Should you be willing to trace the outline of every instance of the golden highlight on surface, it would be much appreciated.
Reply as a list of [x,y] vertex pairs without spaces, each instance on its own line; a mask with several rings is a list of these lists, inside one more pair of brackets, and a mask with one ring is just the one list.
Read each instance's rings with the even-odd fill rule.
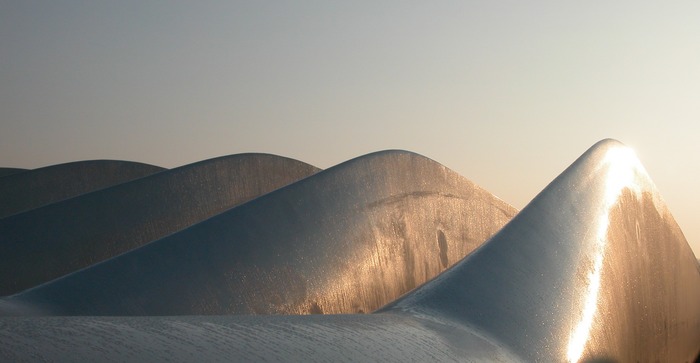
[[590,331],[598,306],[598,298],[600,287],[604,252],[607,239],[611,208],[616,204],[623,189],[628,188],[639,195],[640,187],[636,181],[636,173],[645,173],[633,150],[626,147],[617,147],[608,151],[601,167],[608,169],[603,199],[603,208],[598,225],[596,236],[593,267],[588,276],[588,286],[581,318],[574,329],[570,337],[567,350],[567,358],[569,362],[576,362],[580,359],[590,335]]

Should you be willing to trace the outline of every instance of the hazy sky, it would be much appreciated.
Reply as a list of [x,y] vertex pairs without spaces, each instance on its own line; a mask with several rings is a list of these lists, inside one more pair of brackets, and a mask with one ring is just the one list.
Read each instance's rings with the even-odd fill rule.
[[611,136],[634,148],[699,257],[700,253],[700,192],[697,185],[700,173],[700,1],[419,1],[95,1],[0,1],[0,166],[33,168],[69,161],[104,158],[140,161],[170,167],[222,155],[254,151],[289,156],[324,168],[372,151],[393,148],[412,150],[442,163],[520,209],[593,143]]

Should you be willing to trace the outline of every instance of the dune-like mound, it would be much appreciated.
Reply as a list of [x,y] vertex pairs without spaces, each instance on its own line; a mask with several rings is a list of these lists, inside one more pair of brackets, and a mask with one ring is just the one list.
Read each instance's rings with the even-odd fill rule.
[[516,212],[513,208],[459,175],[430,159],[405,151],[385,151],[360,157],[321,172],[138,249],[8,299],[12,303],[23,302],[46,314],[69,315],[182,315],[205,314],[289,314],[370,312],[395,299],[436,275],[466,255],[501,228]]
[[[11,360],[122,361],[136,358],[150,361],[187,360],[276,361],[499,361],[605,362],[652,361],[686,362],[696,360],[700,351],[700,265],[654,185],[631,150],[612,140],[604,140],[587,151],[487,242],[443,273],[371,314],[312,315],[150,316],[20,316],[0,318],[0,355]],[[187,252],[189,246],[182,240],[218,226],[216,236],[225,235],[233,214],[255,215],[271,205],[274,218],[293,218],[299,228],[286,231],[292,236],[311,227],[323,226],[362,205],[385,206],[397,200],[389,197],[377,204],[358,202],[340,214],[327,207],[319,216],[329,216],[318,224],[303,220],[298,208],[326,198],[317,180],[333,180],[333,168],[195,226],[102,264],[107,271],[123,271],[124,257],[139,254],[169,240],[171,246]],[[315,245],[283,260],[270,258],[268,268],[282,266],[288,273],[275,275],[273,287],[285,292],[299,277],[290,272],[309,261],[329,273],[342,260],[360,277],[368,268],[334,241],[334,234],[322,229],[328,248]],[[72,280],[66,278],[0,302],[0,310],[27,314],[27,307],[48,308],[53,298],[63,298],[60,289],[80,300],[78,287],[89,280],[86,275]],[[254,244],[246,244],[247,248],[236,250],[252,262],[287,250],[263,249],[258,253]],[[250,224],[252,234],[265,244],[269,229]],[[401,253],[389,248],[379,250],[377,265]],[[426,181],[421,171],[413,174],[416,185],[435,185],[435,176]],[[187,282],[191,267],[171,275],[172,281]],[[292,198],[308,188],[317,191],[315,200]],[[394,190],[395,180],[385,176],[379,189]],[[367,163],[387,157],[380,154],[351,161]],[[363,185],[371,186],[377,174],[367,172]],[[207,288],[227,288],[226,281],[220,278]],[[136,257],[130,257],[144,277],[149,275]],[[443,210],[453,222],[461,217],[453,210]],[[349,199],[360,189],[340,188]],[[373,277],[390,284],[395,280],[379,273]],[[277,195],[290,193],[282,209]],[[166,257],[175,272],[181,261]],[[417,201],[432,194],[418,193],[410,197]],[[197,252],[190,257],[197,262],[205,255]],[[216,247],[214,236],[204,243]],[[172,295],[163,297],[166,310]],[[336,284],[325,288],[336,295]],[[236,270],[231,270],[230,279],[236,282]],[[57,286],[49,295],[44,287]],[[402,156],[396,159],[422,160]],[[306,182],[315,187],[301,187]]]
[[117,255],[182,229],[244,202],[318,172],[318,168],[292,159],[266,154],[240,154],[207,160],[173,169],[11,216],[0,220],[0,295],[9,295],[51,280]]
[[506,346],[526,361],[690,361],[696,357],[700,348],[700,268],[686,240],[649,177],[632,151],[614,140],[605,140],[595,145],[546,188],[487,244],[443,275],[383,310],[387,313],[429,315],[456,324],[460,323],[487,333],[495,344]]
[[56,165],[10,174],[0,179],[0,218],[26,211],[86,193],[115,185],[146,176],[165,170],[161,167],[135,162],[108,160],[89,160]]
[[15,174],[22,172],[27,171],[27,169],[18,168],[0,167],[0,177],[3,177]]

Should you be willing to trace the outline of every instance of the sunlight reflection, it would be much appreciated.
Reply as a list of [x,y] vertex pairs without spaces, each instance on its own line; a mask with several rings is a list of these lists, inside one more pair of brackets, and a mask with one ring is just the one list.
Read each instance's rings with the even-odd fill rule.
[[603,206],[598,224],[594,249],[595,256],[592,270],[588,274],[588,286],[581,318],[570,336],[567,352],[567,359],[571,362],[576,362],[580,359],[589,337],[590,331],[598,305],[598,296],[600,287],[604,253],[609,224],[609,214],[612,207],[616,204],[621,193],[624,188],[629,188],[638,194],[641,188],[635,181],[636,173],[644,170],[632,149],[625,147],[616,147],[608,150],[600,168],[605,168],[607,173],[603,198]]

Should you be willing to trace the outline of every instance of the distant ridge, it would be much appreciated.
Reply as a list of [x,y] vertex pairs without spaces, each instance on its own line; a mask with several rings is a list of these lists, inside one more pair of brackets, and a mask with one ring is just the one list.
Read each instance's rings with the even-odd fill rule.
[[266,154],[239,154],[206,160],[166,171],[11,216],[0,220],[0,295],[9,295],[40,284],[101,261],[177,231],[234,206],[317,172],[318,168],[292,159]]
[[426,281],[466,255],[501,228],[517,211],[469,181],[430,159],[405,151],[385,151],[360,157],[321,172],[138,249],[13,297],[7,301],[25,302],[49,314],[90,315],[290,314],[370,312]]
[[5,217],[79,195],[136,179],[165,170],[160,167],[136,162],[107,160],[88,160],[55,165],[16,173],[0,178],[0,218]]
[[16,168],[0,167],[0,178],[3,177],[14,174],[26,171],[27,169]]

